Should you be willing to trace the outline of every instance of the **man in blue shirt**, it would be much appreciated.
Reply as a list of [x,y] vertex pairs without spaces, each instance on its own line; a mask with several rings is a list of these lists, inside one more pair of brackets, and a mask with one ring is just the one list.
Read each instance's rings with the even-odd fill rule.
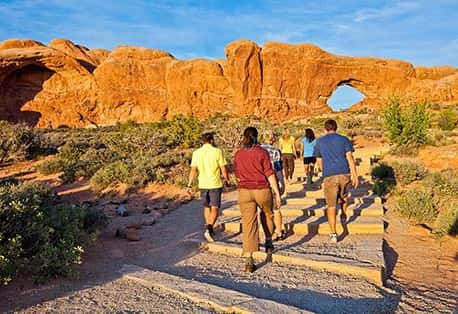
[[324,126],[327,134],[318,139],[314,149],[314,156],[318,158],[318,166],[322,170],[324,179],[323,183],[325,196],[327,207],[327,216],[331,231],[330,238],[332,242],[337,243],[336,224],[336,211],[337,203],[341,203],[341,216],[342,220],[346,220],[346,211],[348,204],[348,196],[349,188],[351,184],[356,188],[358,185],[358,177],[355,163],[353,155],[354,149],[351,141],[347,138],[336,133],[337,129],[337,122],[331,119],[326,121]]

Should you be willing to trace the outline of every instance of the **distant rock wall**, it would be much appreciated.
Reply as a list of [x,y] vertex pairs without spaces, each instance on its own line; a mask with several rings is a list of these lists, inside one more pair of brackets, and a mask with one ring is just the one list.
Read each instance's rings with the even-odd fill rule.
[[92,124],[110,124],[131,120],[140,122],[155,121],[181,113],[205,118],[216,113],[224,113],[236,116],[255,115],[265,117],[275,121],[282,121],[332,112],[326,102],[338,86],[346,84],[359,90],[366,97],[355,106],[379,107],[384,104],[387,97],[395,94],[451,104],[458,103],[458,68],[445,66],[433,67],[415,67],[407,62],[386,59],[336,56],[310,44],[295,45],[271,42],[262,47],[251,41],[242,40],[231,43],[226,47],[226,58],[222,60],[177,60],[168,52],[140,47],[121,46],[111,52],[103,49],[89,49],[64,39],[55,39],[47,46],[37,41],[12,39],[0,43],[0,120],[21,121],[40,127],[57,127],[61,126],[80,127]]

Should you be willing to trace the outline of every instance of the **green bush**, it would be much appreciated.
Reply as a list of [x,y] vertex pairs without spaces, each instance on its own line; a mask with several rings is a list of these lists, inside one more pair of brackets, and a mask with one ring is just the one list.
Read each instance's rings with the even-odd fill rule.
[[433,231],[433,234],[437,237],[441,237],[447,235],[458,235],[458,201],[454,200],[453,202],[447,204],[448,208],[441,211],[437,217]]
[[0,280],[5,284],[12,280],[18,273],[29,274],[37,281],[41,281],[51,277],[69,275],[72,271],[72,266],[80,262],[85,248],[94,238],[94,234],[97,230],[105,225],[107,221],[103,213],[94,211],[83,206],[58,204],[54,196],[46,186],[38,183],[26,183],[0,187]]
[[40,138],[37,133],[35,133],[33,129],[25,124],[11,124],[6,121],[0,121],[0,164],[1,164],[9,160],[22,160],[30,158],[39,152],[40,148]]
[[392,179],[386,178],[388,179],[379,180],[375,180],[373,187],[373,192],[377,195],[381,197],[385,197],[388,194],[392,192],[396,184],[394,180]]
[[200,122],[196,117],[192,116],[187,116],[180,114],[173,117],[167,124],[167,128],[165,131],[168,137],[168,145],[176,147],[177,146],[181,146],[185,148],[196,147],[200,142],[201,137],[202,133],[202,126]]
[[120,161],[116,161],[100,169],[95,173],[91,179],[91,184],[97,188],[97,189],[102,190],[108,187],[113,184],[127,182],[130,175],[130,171],[129,167],[126,162]]
[[400,160],[389,163],[394,170],[394,175],[396,182],[397,182],[404,186],[416,181],[422,180],[426,176],[427,172],[426,168],[421,164],[417,162],[410,160]]
[[371,176],[374,178],[379,179],[394,178],[394,172],[393,168],[389,165],[384,163],[381,163],[374,166],[371,171]]
[[430,125],[430,118],[427,109],[429,105],[427,101],[420,103],[412,103],[404,109],[401,108],[401,102],[399,98],[394,97],[389,99],[388,105],[384,113],[385,128],[386,128],[390,141],[397,145],[421,145],[427,143],[427,132]]
[[446,131],[450,131],[455,129],[458,124],[458,113],[450,108],[447,109],[442,111],[441,112],[438,119],[438,125],[441,130]]
[[406,190],[401,193],[397,202],[396,209],[401,215],[418,224],[427,223],[432,223],[435,219],[438,213],[434,199],[431,190],[427,189],[417,188],[412,188],[407,190]]

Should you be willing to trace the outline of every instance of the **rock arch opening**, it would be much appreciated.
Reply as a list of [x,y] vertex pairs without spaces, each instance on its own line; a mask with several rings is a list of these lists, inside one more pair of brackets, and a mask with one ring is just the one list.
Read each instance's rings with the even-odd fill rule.
[[27,65],[10,73],[1,83],[0,88],[0,120],[5,120],[16,123],[20,122],[24,122],[32,126],[36,126],[41,116],[40,112],[24,109],[24,106],[34,99],[38,93],[42,92],[44,83],[53,76],[55,72],[39,65]]
[[365,98],[365,95],[355,88],[346,83],[342,83],[336,88],[327,102],[328,106],[330,106],[333,111],[345,111]]

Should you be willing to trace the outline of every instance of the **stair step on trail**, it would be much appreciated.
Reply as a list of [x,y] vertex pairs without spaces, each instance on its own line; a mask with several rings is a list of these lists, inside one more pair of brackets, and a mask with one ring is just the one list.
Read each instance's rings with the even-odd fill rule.
[[[302,217],[298,218],[286,217],[283,218],[284,228],[289,232],[297,235],[320,234],[330,234],[331,232],[326,217],[315,217],[311,216],[309,217]],[[352,216],[347,219],[348,222],[342,224],[339,218],[337,218],[337,232],[340,233],[344,232],[350,234],[382,234],[384,231],[384,225],[382,217],[358,216]],[[234,233],[241,232],[241,222],[239,217],[232,217],[226,221],[224,221],[224,215],[219,222],[221,224],[225,231]]]
[[[362,277],[379,286],[383,286],[383,281],[384,263],[382,249],[382,236],[362,241],[360,247],[355,247],[353,242],[349,247],[340,247],[341,243],[326,246],[311,247],[307,247],[307,244],[296,244],[301,242],[300,238],[288,238],[287,240],[275,243],[275,249],[272,255],[268,255],[262,251],[258,251],[253,256],[255,260],[260,262],[268,260],[272,262],[276,262],[280,264],[302,266],[314,269],[349,275],[355,277]],[[223,239],[210,243],[204,243],[202,246],[212,252],[230,256],[242,257],[242,250],[240,236],[233,237],[229,236],[227,240]],[[370,256],[369,260],[363,256]],[[352,253],[351,252],[355,251],[359,254]]]
[[[326,213],[326,206],[311,205],[313,206],[288,205],[284,205],[281,209],[282,217],[290,217],[313,216],[324,216]],[[384,212],[382,204],[351,204],[348,208],[346,213],[348,217],[357,216],[374,216],[378,217],[383,216]],[[240,216],[240,209],[237,205],[227,209],[222,210],[223,215],[233,217]]]

